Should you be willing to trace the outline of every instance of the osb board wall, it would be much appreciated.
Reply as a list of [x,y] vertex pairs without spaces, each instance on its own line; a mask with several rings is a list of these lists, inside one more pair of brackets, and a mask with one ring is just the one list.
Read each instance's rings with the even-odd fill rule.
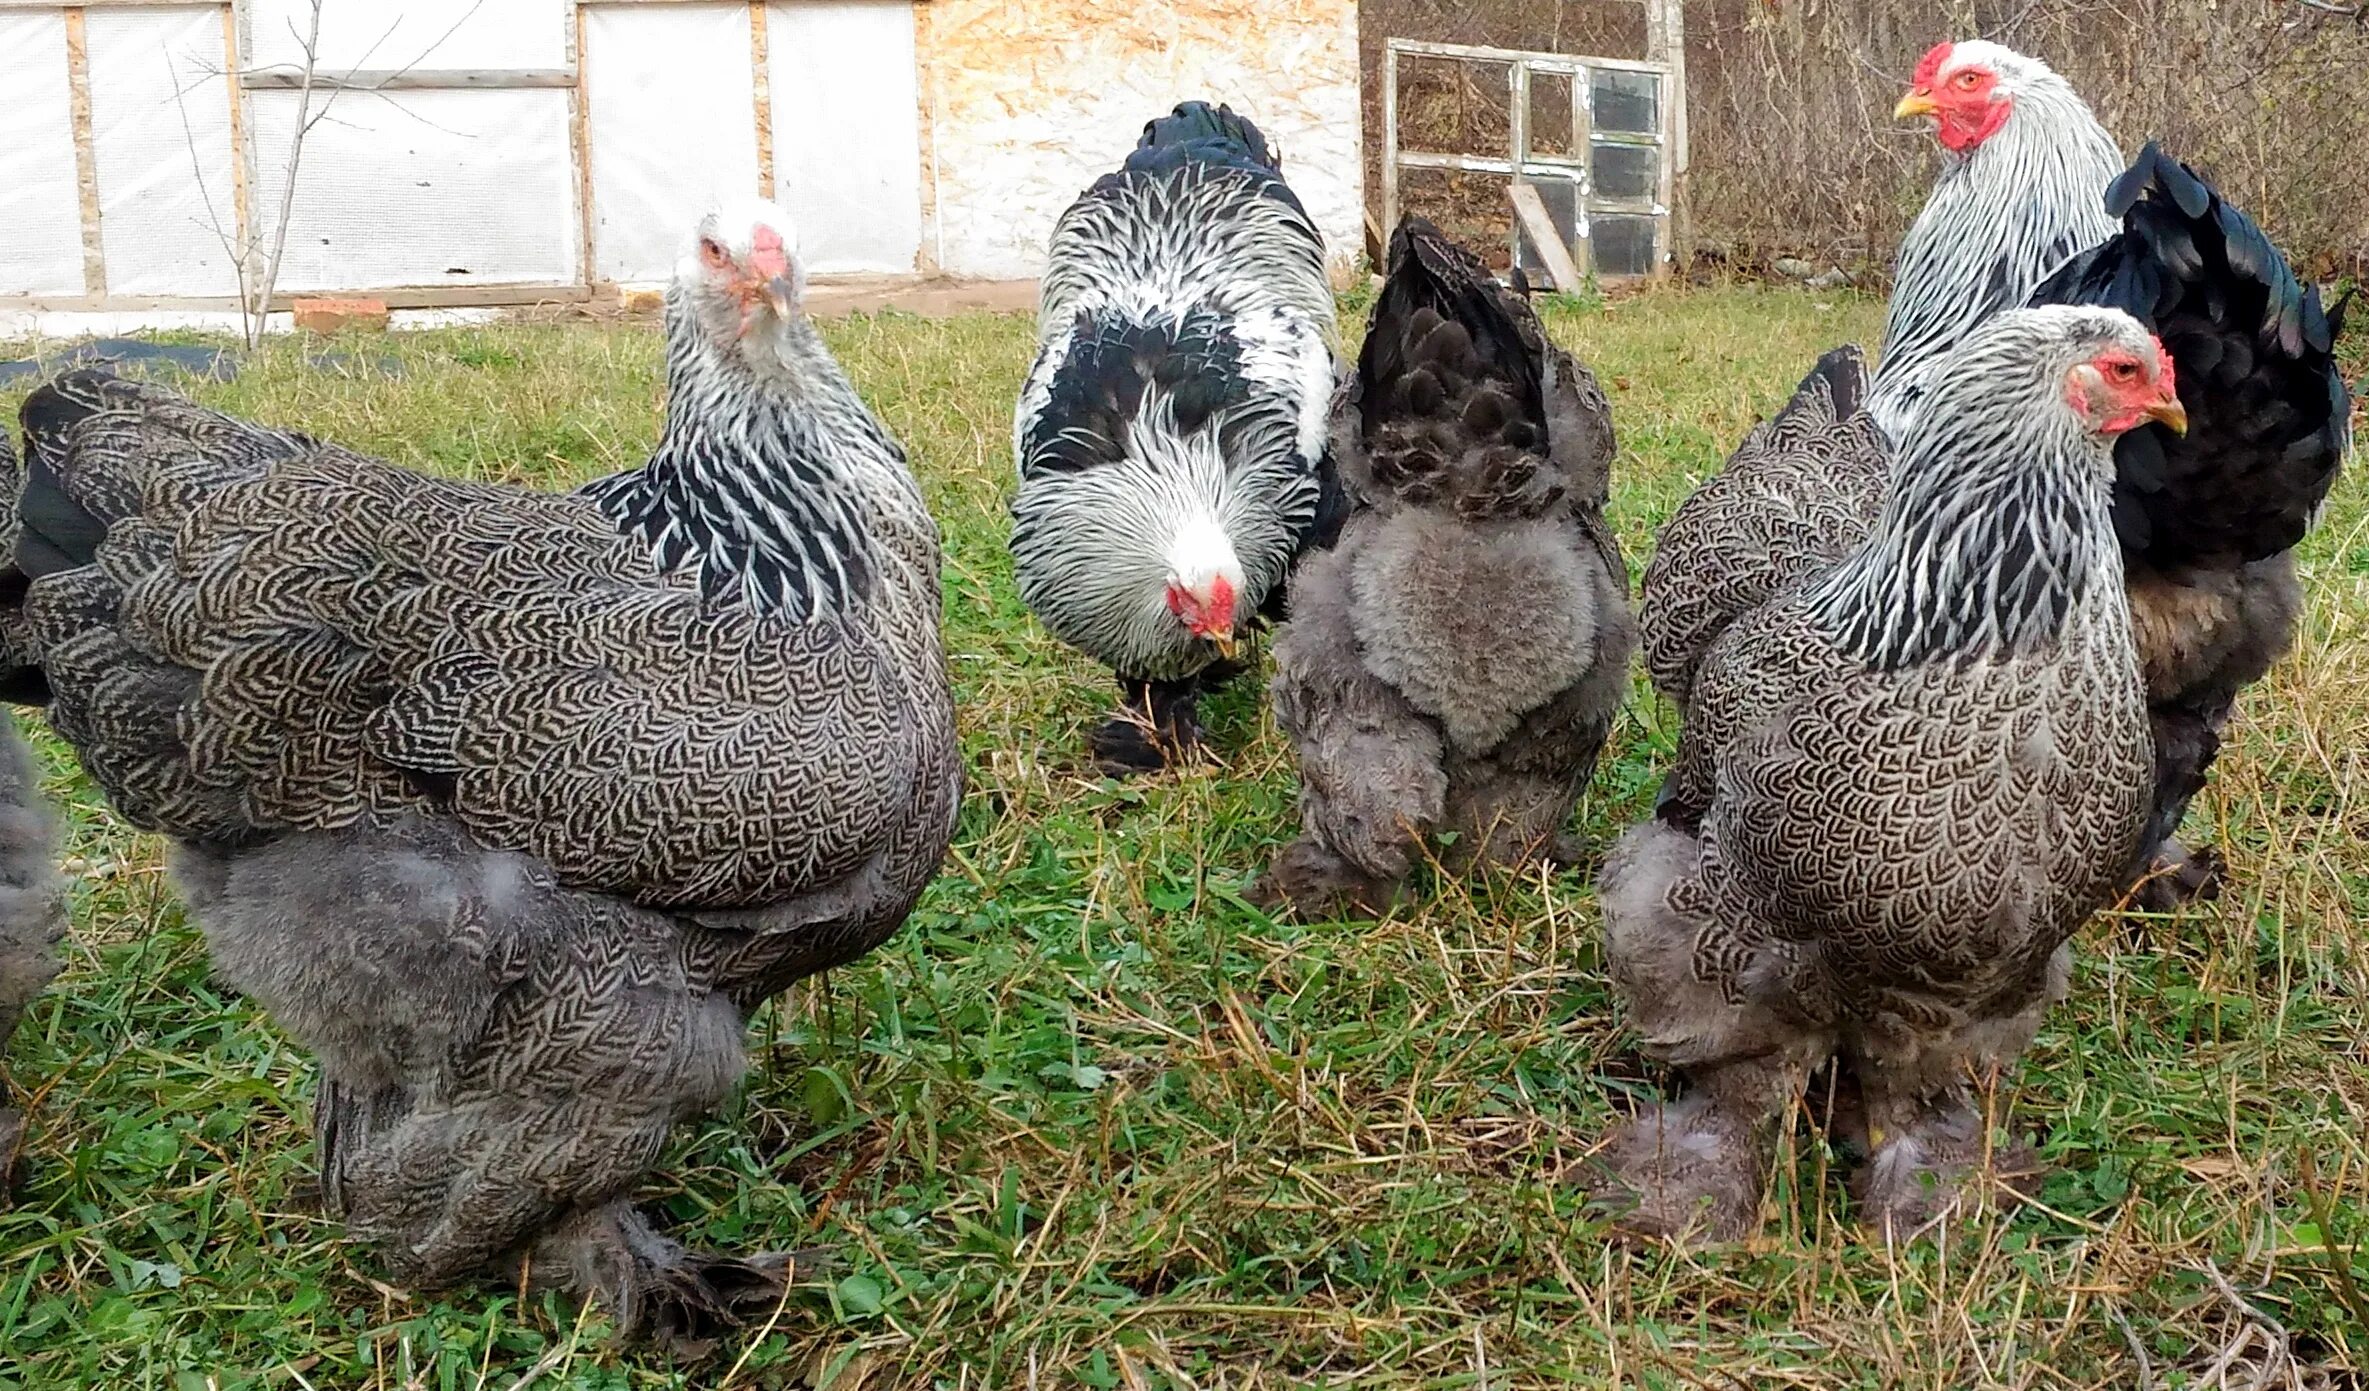
[[941,270],[966,277],[1017,278],[1038,275],[1051,224],[1085,187],[1124,158],[1147,120],[1185,99],[1224,101],[1255,121],[1281,150],[1286,176],[1321,228],[1337,269],[1357,260],[1363,243],[1356,0],[938,0],[919,8],[918,52],[935,189],[934,252]]

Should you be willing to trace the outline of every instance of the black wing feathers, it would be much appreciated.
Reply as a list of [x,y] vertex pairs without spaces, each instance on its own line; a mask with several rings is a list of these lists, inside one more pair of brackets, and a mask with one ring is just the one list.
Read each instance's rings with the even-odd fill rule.
[[1030,471],[1068,472],[1120,460],[1128,429],[1155,394],[1173,409],[1176,434],[1189,434],[1207,427],[1220,412],[1249,400],[1240,344],[1224,318],[1202,310],[1174,319],[1140,324],[1109,313],[1086,311],[1080,313],[1067,358],[1053,378],[1047,404],[1037,414],[1024,445]]
[[2108,305],[2130,312],[2161,338],[2172,357],[2191,428],[2184,438],[2154,424],[2128,433],[2117,443],[2116,523],[2126,548],[2155,566],[2242,563],[2277,554],[2299,542],[2337,475],[2347,443],[2349,397],[2331,355],[2344,315],[2323,310],[2317,289],[2300,285],[2282,254],[2257,225],[2195,174],[2151,144],[2108,189],[2106,206],[2125,221],[2122,232],[2064,265],[2035,291],[2030,302]]

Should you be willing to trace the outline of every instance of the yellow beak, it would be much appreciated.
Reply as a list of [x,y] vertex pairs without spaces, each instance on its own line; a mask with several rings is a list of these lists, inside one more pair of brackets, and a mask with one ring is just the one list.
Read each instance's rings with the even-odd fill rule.
[[1229,661],[1234,660],[1238,647],[1238,638],[1232,631],[1210,635],[1209,639],[1217,649],[1222,658]]
[[1911,90],[1898,101],[1893,114],[1896,121],[1937,114],[1939,108],[1929,91]]
[[2185,436],[2188,426],[2188,417],[2183,405],[2176,398],[2167,397],[2145,408],[2144,415],[2165,425],[2176,434]]

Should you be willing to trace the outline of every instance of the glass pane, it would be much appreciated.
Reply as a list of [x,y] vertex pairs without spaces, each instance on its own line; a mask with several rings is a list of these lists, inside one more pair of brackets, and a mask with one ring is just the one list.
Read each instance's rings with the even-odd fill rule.
[[[1560,235],[1567,251],[1576,247],[1580,201],[1578,184],[1571,180],[1533,177],[1529,180],[1536,189],[1552,223]],[[1553,288],[1553,282],[1525,227],[1516,219],[1520,252],[1517,263],[1531,278],[1534,285],[1543,288]]]
[[1651,216],[1608,214],[1595,214],[1590,217],[1590,238],[1596,274],[1607,277],[1651,274],[1654,268],[1655,219]]
[[1575,94],[1575,78],[1570,74],[1534,70],[1529,75],[1530,105],[1528,136],[1530,152],[1576,159],[1581,153],[1574,141],[1573,101]]
[[1656,133],[1660,127],[1658,108],[1659,78],[1656,74],[1611,70],[1592,71],[1593,122],[1596,129],[1629,133]]
[[1658,190],[1659,148],[1597,142],[1593,146],[1591,164],[1593,193],[1599,197],[1617,199],[1644,199],[1653,197]]
[[1403,54],[1399,60],[1398,109],[1401,149],[1426,152],[1506,157],[1510,148],[1510,63],[1470,61]]

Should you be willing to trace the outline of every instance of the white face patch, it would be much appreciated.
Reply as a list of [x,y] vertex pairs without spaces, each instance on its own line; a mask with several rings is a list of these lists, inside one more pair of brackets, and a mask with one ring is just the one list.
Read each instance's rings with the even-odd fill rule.
[[1213,581],[1222,576],[1239,595],[1245,588],[1243,572],[1231,539],[1214,518],[1204,515],[1186,520],[1173,535],[1166,553],[1171,579],[1196,596],[1206,600]]

